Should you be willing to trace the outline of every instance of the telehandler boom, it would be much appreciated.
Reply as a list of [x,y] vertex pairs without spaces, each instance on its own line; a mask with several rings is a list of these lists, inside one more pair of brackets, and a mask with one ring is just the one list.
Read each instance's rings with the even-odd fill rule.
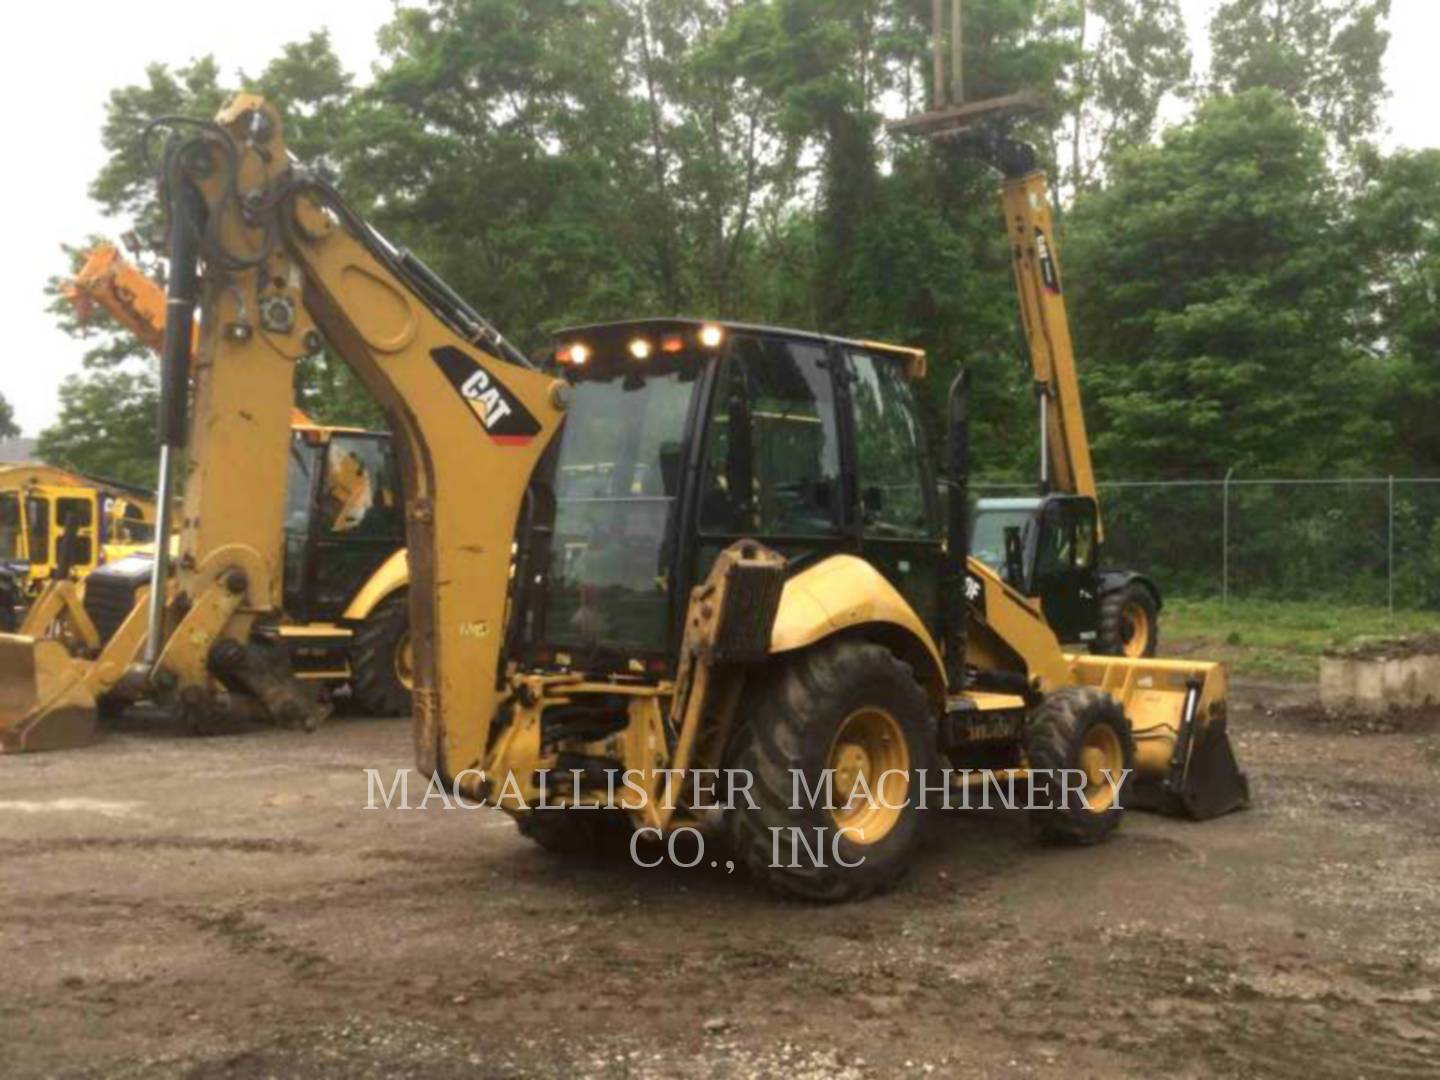
[[[561,335],[553,364],[539,371],[414,257],[382,240],[327,183],[303,172],[286,153],[279,114],[259,97],[238,95],[212,124],[186,123],[168,145],[164,170],[171,225],[170,319],[164,359],[162,442],[174,452],[191,432],[183,528],[173,581],[157,558],[154,644],[138,612],[97,661],[74,661],[27,637],[0,637],[0,730],[41,731],[52,716],[93,708],[95,693],[128,676],[181,708],[214,707],[224,695],[254,699],[281,720],[307,704],[268,656],[263,626],[279,617],[279,535],[268,506],[283,492],[291,366],[324,335],[388,412],[405,474],[415,667],[415,761],[469,798],[490,798],[547,848],[588,845],[607,824],[662,831],[697,822],[714,799],[717,770],[746,778],[720,814],[738,854],[757,878],[786,895],[838,901],[890,886],[911,861],[927,790],[963,788],[976,766],[1038,789],[1035,824],[1057,842],[1095,843],[1115,830],[1128,800],[1204,817],[1244,804],[1245,789],[1226,736],[1224,669],[1205,662],[1065,656],[1037,606],[966,555],[965,386],[952,387],[947,479],[960,490],[943,531],[911,384],[926,370],[921,351],[773,328],[663,318],[578,328]],[[189,313],[198,298],[203,314],[193,423],[184,423]],[[796,776],[817,799],[793,800]]]

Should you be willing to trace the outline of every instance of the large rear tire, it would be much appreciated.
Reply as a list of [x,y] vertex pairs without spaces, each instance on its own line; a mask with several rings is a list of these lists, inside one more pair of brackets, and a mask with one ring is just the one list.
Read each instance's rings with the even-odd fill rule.
[[1150,589],[1141,584],[1133,583],[1105,594],[1101,599],[1099,637],[1099,652],[1105,655],[1120,656],[1135,659],[1154,657],[1157,653],[1159,638],[1159,614],[1155,597]]
[[[727,752],[727,766],[750,775],[754,809],[738,792],[724,819],[734,850],[757,879],[782,896],[813,901],[858,900],[894,886],[908,868],[920,835],[921,770],[932,766],[935,740],[928,702],[909,667],[880,645],[857,640],[833,640],[792,656],[779,657],[746,695],[744,720]],[[827,772],[832,782],[829,796],[824,795]]]
[[378,604],[356,632],[351,655],[351,686],[357,706],[364,714],[372,716],[408,716],[411,711],[411,692],[413,684],[413,660],[410,643],[408,591],[401,588]]
[[[1124,814],[1121,799],[1126,770],[1133,769],[1134,751],[1131,727],[1119,704],[1105,692],[1087,687],[1065,687],[1049,695],[1029,716],[1024,731],[1024,750],[1035,780],[1036,802],[1052,808],[1030,810],[1032,822],[1046,840],[1073,845],[1091,845],[1105,840],[1119,825]],[[1065,770],[1079,770],[1087,775],[1083,792],[1063,782]]]

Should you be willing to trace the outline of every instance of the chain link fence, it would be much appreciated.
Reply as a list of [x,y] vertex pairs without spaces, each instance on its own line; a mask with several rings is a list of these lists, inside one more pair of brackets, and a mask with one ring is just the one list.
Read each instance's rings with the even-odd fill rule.
[[[1099,486],[1108,565],[1141,570],[1157,578],[1167,595],[1195,598],[1245,598],[1377,606],[1397,610],[1440,611],[1440,478],[1382,478],[1255,480],[1231,476],[1228,480],[1106,483]],[[1034,494],[1033,485],[976,484],[977,496]]]

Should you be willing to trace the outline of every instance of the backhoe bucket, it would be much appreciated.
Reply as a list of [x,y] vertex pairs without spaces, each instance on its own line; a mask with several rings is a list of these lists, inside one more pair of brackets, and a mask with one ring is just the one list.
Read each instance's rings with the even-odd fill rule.
[[1073,670],[1079,682],[1103,689],[1122,704],[1132,728],[1135,748],[1134,773],[1124,795],[1125,806],[1200,820],[1213,818],[1248,806],[1250,797],[1248,777],[1241,771],[1228,736],[1227,686],[1223,667],[1213,663],[1092,656],[1070,657]]
[[61,642],[0,633],[0,754],[64,749],[88,745],[97,737],[97,704],[84,678],[86,664],[71,657]]

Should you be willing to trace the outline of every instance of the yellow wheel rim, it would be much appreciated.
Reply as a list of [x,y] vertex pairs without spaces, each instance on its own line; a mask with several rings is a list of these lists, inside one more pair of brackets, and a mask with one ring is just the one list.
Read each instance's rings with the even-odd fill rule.
[[1129,658],[1141,658],[1145,657],[1150,637],[1150,616],[1143,604],[1133,601],[1124,605],[1121,614],[1121,631],[1123,655]]
[[910,754],[902,728],[890,712],[877,708],[865,708],[852,713],[841,725],[832,744],[828,764],[833,785],[832,816],[836,826],[857,844],[873,844],[883,839],[899,823],[909,791]]
[[1119,735],[1109,724],[1101,723],[1094,726],[1087,732],[1079,754],[1079,765],[1086,777],[1084,797],[1088,810],[1098,813],[1108,810],[1114,803],[1115,791],[1109,779],[1119,782],[1124,766],[1123,748]]
[[407,691],[412,691],[414,679],[413,651],[410,633],[408,629],[397,644],[393,657],[395,673],[398,680]]

